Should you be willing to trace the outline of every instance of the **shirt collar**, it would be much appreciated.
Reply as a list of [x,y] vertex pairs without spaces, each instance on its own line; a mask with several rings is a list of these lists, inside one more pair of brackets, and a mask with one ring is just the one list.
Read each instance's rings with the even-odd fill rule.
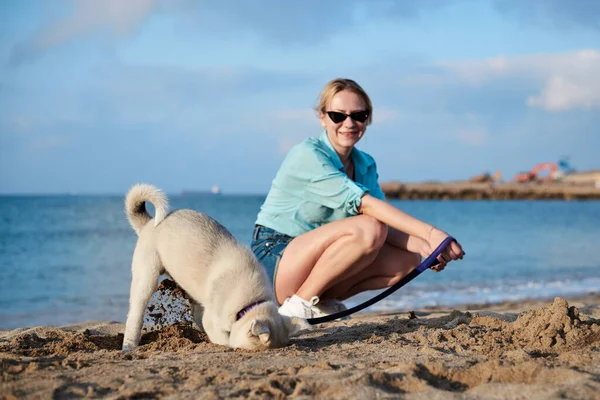
[[[373,160],[365,156],[361,151],[354,147],[351,154],[352,159],[356,170],[359,174],[363,176],[366,174],[367,170],[374,162]],[[327,133],[324,129],[319,138],[320,141],[325,144],[332,154],[334,162],[335,162],[338,169],[345,169],[338,155],[330,141],[328,137]]]

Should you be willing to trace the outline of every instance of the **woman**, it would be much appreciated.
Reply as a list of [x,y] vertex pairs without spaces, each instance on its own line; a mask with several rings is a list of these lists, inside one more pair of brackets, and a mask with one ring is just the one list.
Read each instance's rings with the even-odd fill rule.
[[[258,215],[251,248],[272,275],[276,298],[281,305],[279,312],[284,315],[311,318],[327,315],[345,309],[341,301],[361,292],[389,287],[413,270],[421,261],[421,257],[428,257],[448,235],[444,232],[403,212],[385,201],[377,180],[376,162],[369,155],[355,148],[356,143],[361,139],[372,120],[372,104],[366,92],[355,82],[349,79],[336,79],[326,84],[316,108],[324,131],[319,138],[310,138],[291,149],[281,166]],[[453,241],[438,258],[441,263],[432,269],[439,272],[452,260],[462,259],[464,253],[459,243]]]

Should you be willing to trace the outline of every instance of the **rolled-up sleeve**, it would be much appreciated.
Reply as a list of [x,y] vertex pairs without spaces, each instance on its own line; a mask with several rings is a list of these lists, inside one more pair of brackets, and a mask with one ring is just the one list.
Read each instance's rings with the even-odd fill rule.
[[368,190],[368,188],[351,180],[348,176],[336,167],[330,155],[325,151],[318,148],[315,149],[306,147],[298,148],[298,153],[294,159],[297,165],[293,165],[298,174],[302,175],[306,180],[306,185],[304,188],[302,197],[306,200],[312,202],[334,209],[343,209],[348,215],[358,215],[361,203],[361,199]]
[[343,172],[337,171],[323,174],[312,179],[305,189],[304,199],[336,209],[344,209],[349,215],[358,215],[361,203],[361,199],[368,190],[364,186],[354,182],[347,177]]
[[[378,174],[377,173],[375,169],[374,174],[374,182],[372,183],[372,187],[369,194],[381,200],[385,200],[385,195],[382,190],[381,187],[378,182],[379,180]],[[376,169],[375,165],[373,165],[372,168]]]

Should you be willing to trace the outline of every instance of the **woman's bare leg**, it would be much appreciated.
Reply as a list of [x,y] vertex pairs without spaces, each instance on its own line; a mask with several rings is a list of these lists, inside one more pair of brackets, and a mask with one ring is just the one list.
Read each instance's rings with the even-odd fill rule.
[[421,261],[421,256],[399,248],[385,242],[374,261],[369,266],[353,276],[330,287],[321,297],[323,299],[333,298],[343,300],[365,291],[382,289],[392,286],[413,270]]
[[330,223],[294,238],[286,248],[278,267],[276,279],[276,291],[279,303],[283,303],[285,299],[295,294],[302,298],[307,300],[314,296],[321,296],[325,291],[339,283],[344,281],[359,273],[373,262],[376,258],[387,237],[387,226],[368,216],[359,215]]

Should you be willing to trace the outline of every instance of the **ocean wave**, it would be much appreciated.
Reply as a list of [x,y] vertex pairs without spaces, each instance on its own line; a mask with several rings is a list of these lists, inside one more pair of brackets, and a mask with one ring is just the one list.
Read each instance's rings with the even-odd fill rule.
[[[385,310],[409,310],[427,307],[450,307],[473,304],[487,305],[510,301],[537,300],[556,297],[573,297],[596,293],[600,293],[600,278],[595,277],[582,280],[559,280],[542,282],[538,281],[516,282],[503,282],[493,286],[480,286],[466,285],[459,282],[453,282],[445,286],[435,285],[412,288],[403,288],[369,308],[370,311]],[[349,300],[347,305],[354,306],[375,295],[376,292],[364,293]]]

